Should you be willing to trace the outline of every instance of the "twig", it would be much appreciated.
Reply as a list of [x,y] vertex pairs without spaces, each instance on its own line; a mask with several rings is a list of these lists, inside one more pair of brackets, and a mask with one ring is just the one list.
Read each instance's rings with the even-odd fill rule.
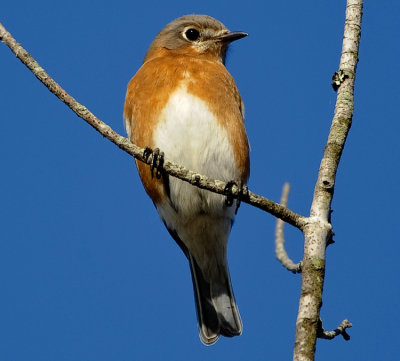
[[325,331],[323,328],[322,324],[322,320],[319,321],[319,327],[317,335],[318,338],[331,340],[332,339],[339,335],[342,335],[345,340],[348,341],[350,340],[350,336],[346,331],[347,328],[351,328],[352,324],[347,320],[349,319],[346,319],[342,321],[342,322],[335,330],[331,331]]
[[[275,251],[276,257],[282,264],[285,268],[294,273],[301,273],[301,262],[295,264],[289,257],[285,249],[284,228],[284,221],[278,218],[276,223],[275,240]],[[289,183],[285,183],[283,189],[280,204],[285,207],[287,206],[288,199],[290,188]]]
[[[20,60],[25,65],[30,69],[33,73],[48,89],[68,106],[74,112],[104,136],[120,148],[140,161],[149,164],[152,162],[152,157],[145,159],[143,155],[144,150],[132,143],[126,138],[121,136],[100,120],[84,106],[79,103],[62,88],[59,84],[55,82],[33,58],[12,36],[0,22],[0,40],[5,43]],[[171,176],[178,178],[195,186],[220,194],[224,194],[226,182],[209,178],[206,176],[187,169],[180,165],[166,159],[164,160],[163,170]],[[247,197],[240,200],[267,212],[300,229],[304,227],[306,223],[306,218],[266,198],[249,191]],[[237,198],[240,192],[238,187],[234,185],[232,188],[232,194],[233,198]]]

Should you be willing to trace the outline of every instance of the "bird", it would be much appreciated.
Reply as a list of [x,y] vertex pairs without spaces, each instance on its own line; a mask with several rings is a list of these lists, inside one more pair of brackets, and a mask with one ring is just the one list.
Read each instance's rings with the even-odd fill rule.
[[[190,14],[180,17],[167,24],[158,34],[151,44],[138,71],[128,83],[123,114],[126,132],[133,143],[153,153],[154,159],[161,155],[193,171],[233,184],[246,186],[250,173],[249,144],[244,123],[244,106],[235,81],[225,67],[226,54],[230,43],[245,37],[247,33],[230,31],[219,21],[207,15]],[[201,189],[161,172],[156,177],[146,164],[136,160],[137,169],[145,190],[152,200],[164,224],[189,261],[193,284],[200,340],[206,345],[213,345],[220,336],[232,337],[242,334],[242,322],[232,289],[227,260],[227,245],[230,232],[239,204],[238,200],[233,198],[228,202],[226,196]]]

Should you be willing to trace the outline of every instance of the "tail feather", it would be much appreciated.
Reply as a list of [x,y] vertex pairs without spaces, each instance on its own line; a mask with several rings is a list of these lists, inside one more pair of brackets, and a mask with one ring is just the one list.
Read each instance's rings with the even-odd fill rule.
[[176,231],[170,228],[166,225],[169,232],[189,260],[193,284],[200,339],[206,345],[212,345],[217,341],[220,335],[231,337],[242,334],[242,321],[235,300],[227,267],[223,266],[219,271],[220,275],[214,280],[207,281],[203,275],[203,273],[195,260],[187,248],[178,235]]
[[234,297],[228,272],[225,268],[223,271],[223,282],[218,282],[214,281],[207,282],[202,274],[201,270],[192,256],[189,256],[191,271],[196,302],[196,307],[198,319],[199,332],[201,341],[206,345],[212,345],[217,341],[220,335],[231,337],[242,334],[242,322]]
[[213,345],[218,339],[220,331],[219,319],[215,308],[212,302],[210,288],[209,284],[205,281],[200,269],[194,259],[190,255],[189,260],[191,270],[193,285],[196,307],[198,321],[200,340],[206,345]]

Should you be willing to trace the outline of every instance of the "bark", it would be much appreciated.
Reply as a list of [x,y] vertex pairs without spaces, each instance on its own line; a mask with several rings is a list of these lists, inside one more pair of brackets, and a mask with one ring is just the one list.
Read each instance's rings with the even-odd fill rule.
[[332,228],[330,222],[331,204],[334,191],[335,177],[348,133],[352,124],[354,97],[354,86],[361,30],[361,23],[363,0],[348,0],[341,58],[339,68],[334,78],[334,87],[337,91],[337,100],[333,119],[327,143],[321,163],[315,189],[310,215],[303,230],[305,238],[304,255],[302,263],[302,280],[301,295],[299,303],[299,310],[296,325],[296,334],[294,352],[294,361],[309,361],[314,360],[316,341],[320,325],[320,312],[325,271],[325,249],[332,236]]

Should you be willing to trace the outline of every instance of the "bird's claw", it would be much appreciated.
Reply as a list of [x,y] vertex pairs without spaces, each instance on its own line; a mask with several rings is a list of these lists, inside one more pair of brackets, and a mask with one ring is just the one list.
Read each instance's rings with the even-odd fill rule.
[[234,185],[237,186],[237,183],[234,181],[228,181],[224,189],[224,194],[226,195],[225,204],[228,207],[232,206],[233,204],[234,197],[233,196],[232,189]]
[[229,207],[233,205],[234,196],[232,190],[233,186],[237,186],[238,190],[236,208],[235,212],[236,214],[238,210],[242,199],[248,198],[248,187],[241,181],[237,182],[233,181],[228,181],[224,189],[224,194],[226,195],[225,204],[228,208]]
[[162,174],[164,161],[164,152],[161,152],[159,148],[155,148],[153,151],[153,149],[149,147],[145,147],[143,154],[143,157],[147,163],[151,155],[152,157],[150,167],[152,178],[154,175],[154,168],[155,170],[155,174],[157,179],[160,179]]

